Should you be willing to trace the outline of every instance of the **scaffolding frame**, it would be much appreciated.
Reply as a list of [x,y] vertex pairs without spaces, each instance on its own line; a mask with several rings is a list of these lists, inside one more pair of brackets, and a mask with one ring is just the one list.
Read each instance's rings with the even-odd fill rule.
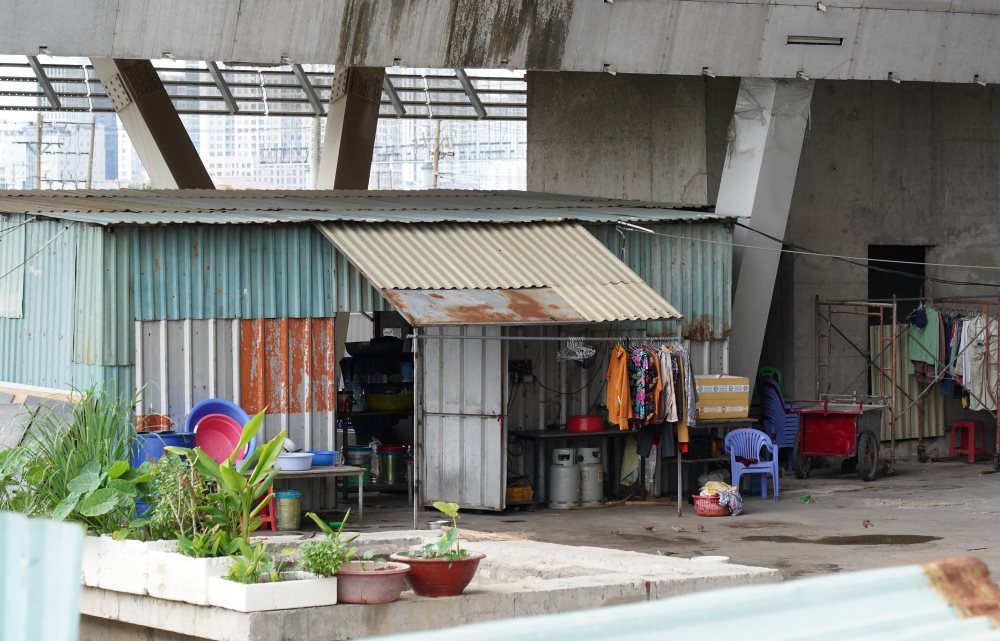
[[[889,429],[890,455],[886,465],[886,473],[893,473],[895,463],[896,391],[899,387],[897,379],[898,337],[897,330],[897,304],[894,296],[891,302],[868,300],[825,301],[817,295],[815,299],[815,342],[816,350],[815,383],[816,399],[857,400],[857,394],[848,395],[832,393],[832,361],[834,331],[867,359],[863,369],[855,380],[874,368],[876,375],[871,378],[871,395],[864,395],[872,402],[883,404],[889,412]],[[834,322],[837,315],[877,319],[877,354],[867,354],[860,350]],[[865,331],[870,334],[870,328]]]

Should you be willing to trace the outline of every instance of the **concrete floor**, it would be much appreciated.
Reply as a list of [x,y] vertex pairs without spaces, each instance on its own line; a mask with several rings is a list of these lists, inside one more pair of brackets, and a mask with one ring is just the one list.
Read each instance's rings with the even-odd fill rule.
[[[818,469],[804,482],[789,474],[780,481],[781,500],[776,502],[755,496],[746,497],[744,514],[738,517],[708,518],[696,516],[691,506],[685,506],[683,518],[677,518],[675,506],[619,506],[600,509],[515,511],[463,515],[461,526],[482,532],[509,533],[540,541],[604,547],[686,557],[708,554],[728,555],[733,563],[778,568],[785,578],[832,572],[920,562],[965,555],[977,556],[988,564],[995,577],[1000,577],[1000,545],[995,544],[1000,518],[1000,474],[993,475],[990,463],[897,463],[897,474],[867,484],[854,476],[836,474],[840,468]],[[365,532],[411,527],[411,514],[404,497],[374,496],[366,508]],[[894,536],[941,537],[937,540],[914,543],[893,540]],[[863,537],[831,544],[816,542],[825,537]],[[420,525],[436,517],[432,510],[420,513]],[[803,502],[800,497],[810,496],[813,502]]]

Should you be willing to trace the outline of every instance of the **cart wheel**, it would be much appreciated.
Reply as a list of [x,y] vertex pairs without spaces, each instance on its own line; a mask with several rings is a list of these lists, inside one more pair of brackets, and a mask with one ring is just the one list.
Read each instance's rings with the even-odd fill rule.
[[874,480],[878,477],[879,471],[879,442],[874,433],[870,431],[864,431],[859,436],[857,447],[857,468],[860,476],[865,482]]
[[796,478],[800,479],[804,479],[808,478],[812,465],[812,457],[803,457],[799,455],[801,438],[801,430],[795,440],[792,453],[793,463],[793,467]]

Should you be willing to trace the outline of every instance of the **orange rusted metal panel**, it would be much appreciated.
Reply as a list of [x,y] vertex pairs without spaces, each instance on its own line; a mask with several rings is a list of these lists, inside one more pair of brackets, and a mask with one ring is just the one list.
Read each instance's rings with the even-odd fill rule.
[[258,412],[266,407],[269,414],[294,414],[322,411],[332,411],[335,401],[335,367],[334,318],[313,318],[299,319],[281,318],[277,319],[254,319],[241,321],[241,404],[249,412]]
[[588,321],[561,296],[550,288],[529,288],[525,289],[489,289],[485,290],[455,289],[412,290],[392,289],[383,290],[383,294],[404,317],[414,326],[438,325],[505,324],[572,323]]

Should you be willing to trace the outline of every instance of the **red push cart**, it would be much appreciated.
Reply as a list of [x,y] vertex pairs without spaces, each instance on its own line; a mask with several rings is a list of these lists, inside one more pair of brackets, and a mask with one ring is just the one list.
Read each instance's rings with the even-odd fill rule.
[[888,461],[880,461],[881,428],[883,412],[890,407],[888,399],[880,397],[827,397],[817,401],[798,401],[791,411],[800,414],[800,428],[793,452],[794,467],[796,478],[805,479],[811,470],[813,457],[822,456],[857,457],[857,472],[864,481],[875,480],[883,470],[890,474],[895,463],[891,454]]

